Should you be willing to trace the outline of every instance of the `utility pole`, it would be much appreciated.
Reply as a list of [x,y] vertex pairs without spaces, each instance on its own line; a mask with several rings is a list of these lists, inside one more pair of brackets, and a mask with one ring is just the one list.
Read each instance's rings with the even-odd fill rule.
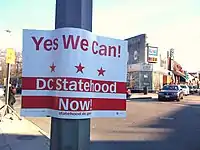
[[[50,146],[50,150],[89,150],[90,144],[90,119],[81,119],[77,120],[73,119],[66,119],[52,118],[51,123],[51,133]],[[56,17],[55,28],[72,27],[85,29],[91,31],[92,31],[92,0],[56,0]]]

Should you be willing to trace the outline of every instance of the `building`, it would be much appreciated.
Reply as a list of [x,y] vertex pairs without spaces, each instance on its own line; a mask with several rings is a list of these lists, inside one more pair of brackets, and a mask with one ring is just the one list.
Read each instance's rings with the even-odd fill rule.
[[171,72],[167,70],[167,57],[159,55],[159,52],[157,47],[150,47],[146,42],[146,34],[142,34],[137,36],[126,39],[128,42],[128,49],[129,57],[127,67],[128,72],[127,75],[127,85],[128,87],[133,89],[136,91],[142,91],[144,87],[149,87],[147,88],[151,91],[156,91],[162,88],[163,84],[166,84],[171,82]]
[[128,69],[127,78],[127,83],[128,87],[133,88],[136,90],[140,90],[143,89],[144,86],[147,86],[150,90],[152,87],[151,88],[152,80],[151,71],[151,66],[145,63],[146,61],[146,34],[142,34],[140,35],[126,39],[128,42],[128,51],[129,55],[128,60],[128,66],[127,71]]

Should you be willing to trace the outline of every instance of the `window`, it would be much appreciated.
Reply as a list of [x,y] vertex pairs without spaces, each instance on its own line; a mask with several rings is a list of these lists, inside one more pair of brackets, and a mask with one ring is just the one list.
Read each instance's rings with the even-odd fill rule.
[[179,89],[178,86],[165,86],[164,85],[163,90],[178,90]]
[[184,85],[179,86],[182,88],[188,88]]

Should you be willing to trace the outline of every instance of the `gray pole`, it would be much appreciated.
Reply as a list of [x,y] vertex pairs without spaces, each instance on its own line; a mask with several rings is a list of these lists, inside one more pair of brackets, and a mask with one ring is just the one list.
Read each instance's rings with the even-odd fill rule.
[[[90,119],[83,119],[79,120],[65,119],[52,118],[51,123],[51,133],[50,146],[50,150],[89,150],[90,144]],[[92,0],[56,0],[56,19],[55,28],[69,27],[73,27],[85,29],[91,31],[92,31]]]
[[[8,105],[9,105],[9,91],[10,77],[10,66],[11,66],[8,62],[7,67],[6,80],[6,87],[5,100],[5,104]],[[5,116],[8,112],[9,113],[8,107],[6,107],[5,114]]]

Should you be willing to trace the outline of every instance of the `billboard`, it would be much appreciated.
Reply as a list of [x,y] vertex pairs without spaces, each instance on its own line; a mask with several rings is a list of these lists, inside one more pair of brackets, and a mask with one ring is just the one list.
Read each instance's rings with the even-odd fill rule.
[[158,61],[158,47],[156,47],[148,46],[147,49],[147,62],[150,63],[157,63]]
[[47,116],[66,119],[81,119],[97,117],[126,117],[126,90],[127,66],[126,68],[128,52],[127,48],[128,46],[128,41],[114,39],[98,36],[86,30],[74,28],[61,28],[63,29],[49,30],[23,30],[23,54],[22,91],[22,102],[21,115],[28,117],[43,117]]
[[128,65],[132,64],[143,63],[145,62],[145,55],[146,39],[146,34],[143,34],[139,35],[126,39],[128,42],[128,51],[129,55],[128,60]]

